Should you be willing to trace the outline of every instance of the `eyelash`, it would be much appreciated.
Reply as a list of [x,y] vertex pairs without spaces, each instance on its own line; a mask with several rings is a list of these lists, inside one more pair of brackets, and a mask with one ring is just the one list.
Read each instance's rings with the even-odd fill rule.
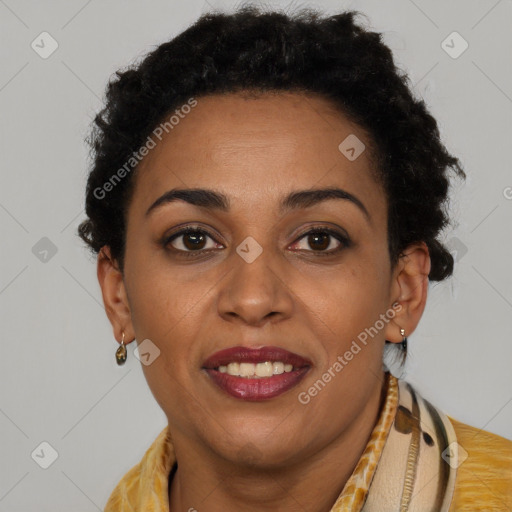
[[[218,243],[212,235],[205,229],[192,226],[187,226],[169,236],[165,237],[161,242],[164,248],[182,256],[195,258],[209,252],[219,250],[217,249],[202,249],[195,251],[190,250],[186,251],[174,248],[170,249],[168,247],[170,243],[181,236],[188,234],[201,234],[207,236]],[[299,235],[292,245],[298,242],[309,235],[320,233],[321,234],[326,234],[336,239],[341,244],[337,248],[326,251],[317,251],[311,250],[305,251],[314,253],[317,256],[329,256],[341,252],[342,250],[351,246],[351,242],[349,238],[343,234],[335,230],[322,226],[310,229]]]
[[301,240],[309,235],[320,233],[321,234],[326,234],[340,242],[340,244],[337,248],[326,251],[320,251],[308,250],[305,252],[310,252],[315,254],[317,256],[329,256],[338,253],[347,248],[351,245],[350,239],[345,235],[338,231],[325,227],[318,226],[310,229],[306,231],[299,235],[294,244]]

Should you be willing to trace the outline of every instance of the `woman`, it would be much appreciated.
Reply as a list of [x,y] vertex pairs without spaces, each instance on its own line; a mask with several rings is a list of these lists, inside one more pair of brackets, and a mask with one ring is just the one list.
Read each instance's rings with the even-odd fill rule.
[[251,7],[230,14],[206,15],[173,40],[158,47],[137,66],[122,72],[109,84],[105,109],[97,116],[93,140],[94,162],[87,186],[86,219],[79,228],[80,235],[98,255],[98,276],[107,313],[120,346],[115,356],[121,365],[126,358],[126,345],[136,339],[146,380],[169,422],[137,466],[128,471],[109,498],[105,511],[167,510],[397,511],[509,510],[512,506],[512,442],[457,422],[425,400],[408,384],[394,377],[383,363],[384,348],[395,348],[405,358],[408,337],[416,328],[424,311],[429,281],[439,281],[452,274],[453,258],[437,238],[448,222],[446,211],[450,171],[463,178],[459,161],[441,144],[437,125],[422,101],[414,98],[379,35],[356,25],[354,11],[326,18],[310,10],[294,15],[267,13]]

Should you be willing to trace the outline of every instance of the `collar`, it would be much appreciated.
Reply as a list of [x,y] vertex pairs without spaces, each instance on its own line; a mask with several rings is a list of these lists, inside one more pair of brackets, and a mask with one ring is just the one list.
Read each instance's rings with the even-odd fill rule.
[[[385,510],[399,510],[403,512],[418,512],[426,509],[447,512],[452,498],[457,465],[457,444],[454,430],[448,418],[424,399],[407,383],[386,372],[386,396],[377,421],[364,450],[353,472],[330,512],[381,512]],[[169,512],[168,490],[170,474],[176,462],[169,426],[163,429],[142,458],[141,462],[127,472],[113,491],[105,507],[105,512],[130,512],[134,510],[151,510],[155,512]]]

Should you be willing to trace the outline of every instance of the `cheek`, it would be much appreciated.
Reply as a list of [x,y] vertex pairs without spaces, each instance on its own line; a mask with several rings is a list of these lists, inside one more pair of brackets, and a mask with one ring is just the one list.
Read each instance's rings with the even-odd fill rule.
[[[165,386],[174,388],[188,384],[191,377],[191,370],[197,366],[201,356],[202,340],[212,338],[212,323],[215,323],[215,303],[215,284],[222,280],[221,275],[214,271],[208,272],[171,270],[165,259],[154,258],[149,265],[137,264],[133,257],[131,268],[135,270],[131,275],[129,294],[132,321],[137,341],[149,339],[160,349],[159,363],[143,368],[151,388],[165,382]],[[145,262],[150,261],[150,255],[146,255]]]
[[358,325],[355,319],[371,318],[384,302],[387,292],[387,286],[386,279],[382,276],[383,272],[378,270],[376,265],[367,265],[355,256],[353,262],[349,262],[330,271],[309,276],[297,283],[301,290],[301,295],[310,306],[322,315],[332,319],[335,324],[340,322],[350,325]]
[[147,257],[143,260],[152,262],[148,265],[139,264],[133,259],[131,263],[134,271],[129,274],[129,295],[132,320],[137,337],[153,337],[164,344],[177,333],[188,329],[192,330],[195,324],[190,319],[207,299],[205,294],[209,287],[206,278],[184,279],[186,274],[175,271],[171,272],[164,259]]
[[[326,359],[322,363],[331,363],[338,355],[342,355],[365,330],[371,327],[387,309],[388,282],[383,266],[356,256],[353,261],[314,276],[301,274],[301,279],[295,283],[296,294],[305,310],[301,313],[307,317],[323,346]],[[358,355],[356,359],[379,358],[381,350],[379,343],[368,344]],[[371,340],[382,338],[380,333]]]
[[196,341],[200,336],[205,319],[204,310],[210,299],[205,294],[206,283],[183,283],[174,275],[167,275],[164,270],[152,269],[152,272],[138,272],[130,288],[132,297],[130,301],[132,321],[138,343],[148,339],[160,350],[158,357],[149,365],[142,365],[146,380],[156,400],[164,411],[176,410],[182,407],[180,400],[185,390],[191,387],[191,369],[197,362],[197,346]]

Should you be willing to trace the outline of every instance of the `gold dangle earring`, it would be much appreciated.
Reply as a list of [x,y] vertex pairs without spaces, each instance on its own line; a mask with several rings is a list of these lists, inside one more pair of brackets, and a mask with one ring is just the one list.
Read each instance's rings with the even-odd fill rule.
[[124,339],[125,335],[123,330],[121,344],[116,351],[116,360],[118,365],[120,366],[124,364],[127,358],[127,351],[126,347],[124,343]]

